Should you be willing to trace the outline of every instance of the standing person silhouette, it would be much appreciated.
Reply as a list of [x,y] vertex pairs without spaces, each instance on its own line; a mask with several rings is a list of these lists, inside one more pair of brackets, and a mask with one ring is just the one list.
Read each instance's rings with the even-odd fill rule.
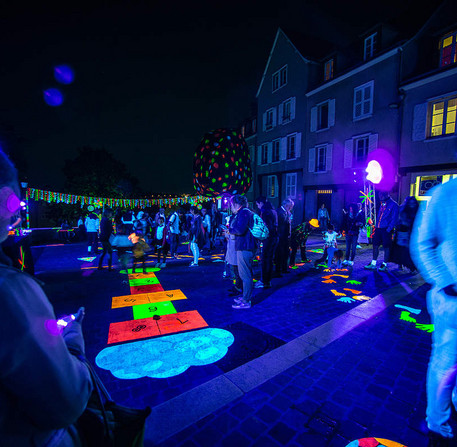
[[432,336],[432,350],[427,373],[427,405],[426,414],[427,424],[430,431],[430,446],[445,446],[450,445],[447,441],[454,436],[449,421],[451,414],[451,403],[456,407],[457,403],[456,386],[457,364],[457,203],[457,178],[433,189],[426,211],[418,213],[411,236],[410,245],[412,258],[423,277],[432,287],[427,296],[427,304],[434,328]]
[[[84,343],[81,326],[85,310],[81,307],[74,318],[63,330],[59,330],[53,308],[37,281],[32,277],[13,268],[0,248],[0,337],[2,341],[0,349],[0,444],[6,446],[81,446],[81,441],[74,424],[85,409],[92,390],[91,377],[86,365],[69,352],[69,348],[84,355]],[[0,149],[0,244],[7,238],[11,218],[20,207],[19,191],[16,170],[4,153]]]

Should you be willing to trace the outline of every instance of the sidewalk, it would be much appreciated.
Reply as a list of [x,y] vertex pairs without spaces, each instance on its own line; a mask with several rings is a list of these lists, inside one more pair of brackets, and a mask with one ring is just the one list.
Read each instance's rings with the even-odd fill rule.
[[[426,446],[428,441],[425,432],[425,380],[432,334],[421,329],[428,329],[429,317],[425,308],[425,295],[428,288],[417,274],[400,284],[394,285],[371,300],[352,308],[345,313],[278,348],[224,375],[154,408],[146,438],[153,442],[145,445],[176,446],[317,446],[346,447],[351,441],[368,437],[388,439],[412,447]],[[371,259],[371,246],[357,255],[357,271]],[[418,315],[412,313],[400,315],[407,310],[395,307],[395,303],[421,311]],[[418,324],[406,320],[415,318]],[[183,431],[176,429],[188,425]]]

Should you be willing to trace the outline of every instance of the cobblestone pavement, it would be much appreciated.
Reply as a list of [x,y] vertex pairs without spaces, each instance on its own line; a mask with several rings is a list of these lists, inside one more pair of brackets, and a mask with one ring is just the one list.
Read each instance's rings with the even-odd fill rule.
[[[263,445],[345,446],[352,440],[370,436],[390,439],[410,446],[426,446],[423,424],[425,399],[425,372],[429,354],[431,334],[425,331],[429,320],[425,307],[426,285],[405,293],[398,304],[422,310],[420,314],[401,315],[404,310],[391,305],[370,319],[259,386],[234,399],[181,431],[177,426],[173,435],[160,445],[202,445]],[[168,262],[167,267],[156,274],[165,290],[180,289],[189,297],[176,305],[178,311],[197,309],[211,327],[231,329],[236,338],[228,353],[229,362],[191,368],[183,374],[165,379],[118,380],[102,369],[98,371],[115,400],[126,405],[155,407],[202,385],[235,367],[256,358],[317,328],[363,303],[358,297],[371,298],[413,278],[409,273],[397,271],[393,264],[385,274],[362,269],[371,259],[371,246],[358,249],[355,266],[347,271],[326,272],[312,268],[312,264],[302,264],[290,274],[274,280],[272,289],[256,289],[251,310],[240,311],[231,309],[232,298],[228,296],[229,282],[221,279],[224,264],[208,258],[198,269],[188,269],[189,258]],[[41,250],[37,277],[47,282],[45,289],[59,314],[71,312],[79,305],[86,305],[85,333],[88,357],[92,360],[105,347],[109,323],[131,319],[131,309],[111,309],[111,297],[129,293],[124,275],[93,269],[93,264],[74,262],[78,245]],[[308,244],[309,249],[320,248],[320,237],[314,237]],[[146,445],[151,445],[155,437],[147,431]],[[320,254],[308,252],[310,259],[316,259]]]

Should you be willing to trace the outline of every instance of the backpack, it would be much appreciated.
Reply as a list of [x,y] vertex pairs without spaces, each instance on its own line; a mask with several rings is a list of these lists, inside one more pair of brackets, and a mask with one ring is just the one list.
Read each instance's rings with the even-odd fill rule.
[[250,228],[249,229],[251,233],[255,238],[260,240],[264,240],[269,236],[269,232],[268,228],[265,223],[260,216],[254,213],[252,213],[253,215],[252,224]]

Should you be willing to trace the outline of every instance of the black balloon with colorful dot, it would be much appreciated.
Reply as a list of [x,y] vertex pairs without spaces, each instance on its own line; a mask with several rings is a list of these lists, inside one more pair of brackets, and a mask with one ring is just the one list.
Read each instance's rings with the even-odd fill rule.
[[252,179],[251,166],[251,162],[248,148],[245,141],[240,132],[230,129],[217,129],[204,135],[195,153],[193,166],[194,176],[194,187],[198,194],[213,197],[217,196],[223,193],[240,194],[246,193],[250,187]]

